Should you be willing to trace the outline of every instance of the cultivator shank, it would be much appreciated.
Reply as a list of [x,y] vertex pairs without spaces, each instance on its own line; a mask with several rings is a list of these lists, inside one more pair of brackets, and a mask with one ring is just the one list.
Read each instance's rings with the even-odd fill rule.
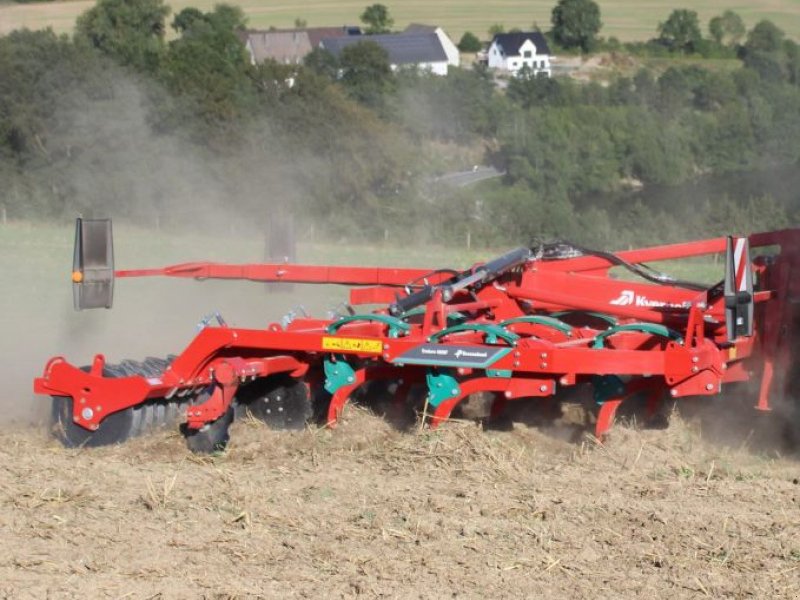
[[[149,276],[238,279],[268,282],[335,283],[350,285],[350,313],[331,319],[299,318],[262,329],[234,328],[224,322],[204,328],[183,352],[167,361],[146,361],[132,370],[108,365],[100,354],[89,368],[76,368],[60,357],[52,359],[35,383],[35,392],[54,396],[54,420],[64,442],[70,445],[119,442],[142,429],[132,421],[146,407],[163,407],[165,415],[182,411],[183,430],[193,451],[209,451],[223,447],[233,415],[246,411],[278,427],[299,428],[316,412],[333,427],[355,391],[379,384],[393,391],[396,403],[404,403],[422,386],[426,397],[424,415],[432,428],[445,421],[467,396],[487,393],[493,398],[491,413],[498,416],[509,402],[559,399],[561,389],[591,384],[596,412],[595,435],[601,439],[611,425],[617,408],[630,397],[644,398],[652,415],[666,398],[719,395],[725,384],[760,379],[760,393],[753,403],[764,411],[794,383],[792,356],[800,290],[795,274],[800,261],[800,231],[790,230],[715,239],[617,253],[597,252],[562,243],[517,249],[465,271],[263,264],[235,265],[192,263],[157,269],[120,271],[94,258],[92,282],[103,284],[89,295],[79,289],[87,281],[81,249],[103,246],[90,235],[108,240],[106,256],[110,257],[110,223],[79,223],[76,247],[76,303],[91,297],[90,306],[110,306],[114,278]],[[725,256],[719,284],[706,286],[675,280],[646,266],[648,262],[683,259],[705,255]],[[618,270],[630,277],[616,279]]]

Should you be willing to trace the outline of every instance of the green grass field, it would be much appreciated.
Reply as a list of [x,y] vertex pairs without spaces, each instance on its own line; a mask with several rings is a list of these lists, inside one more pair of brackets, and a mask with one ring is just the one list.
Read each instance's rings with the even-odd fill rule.
[[[727,9],[737,10],[749,26],[764,18],[771,19],[794,38],[800,37],[800,0],[756,0],[749,2],[706,1],[693,3],[658,0],[632,2],[600,0],[604,25],[602,35],[615,36],[623,40],[644,40],[652,37],[659,22],[665,20],[671,9],[684,7],[698,10],[704,23],[711,17]],[[535,22],[543,28],[549,27],[551,10],[556,1],[532,2],[525,0],[498,0],[491,2],[476,0],[398,0],[385,2],[400,28],[414,21],[441,25],[457,40],[465,30],[473,31],[481,37],[486,37],[488,28],[496,22],[508,28],[528,28]],[[232,0],[246,11],[251,28],[292,27],[296,18],[304,19],[311,26],[359,24],[358,16],[372,0],[316,0],[307,4],[276,0]],[[58,32],[70,32],[77,16],[92,5],[91,1],[62,1],[38,4],[21,4],[0,0],[0,33],[23,27],[34,29],[51,27]],[[175,12],[186,6],[194,6],[204,10],[210,9],[219,0],[167,0]]]

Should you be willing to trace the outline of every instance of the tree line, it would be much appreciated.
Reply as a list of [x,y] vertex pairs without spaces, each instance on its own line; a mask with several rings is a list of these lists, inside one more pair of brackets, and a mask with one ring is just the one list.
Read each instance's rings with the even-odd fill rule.
[[[154,217],[211,226],[227,218],[259,223],[276,211],[293,211],[297,220],[335,239],[382,239],[388,230],[395,239],[461,243],[468,231],[473,243],[499,246],[558,236],[605,248],[696,238],[725,232],[784,227],[797,219],[797,205],[762,193],[742,198],[709,189],[700,197],[664,202],[649,191],[683,185],[707,176],[792,166],[800,160],[800,83],[796,45],[767,20],[742,33],[731,19],[713,25],[721,44],[735,44],[737,60],[732,67],[709,68],[681,60],[660,71],[646,69],[598,83],[579,83],[567,78],[542,78],[524,73],[501,90],[485,68],[452,69],[446,78],[412,70],[391,71],[385,51],[367,37],[336,57],[316,49],[303,65],[251,64],[240,33],[247,23],[240,8],[222,4],[207,12],[188,7],[171,17],[162,0],[101,0],[80,17],[72,38],[47,31],[16,31],[0,39],[0,179],[6,182],[0,200],[12,218],[68,218],[76,214],[112,214],[151,224]],[[448,188],[438,176],[479,163],[490,163],[505,173],[504,178],[462,189]],[[377,30],[391,26],[388,13],[366,9],[362,17]],[[174,40],[165,40],[168,26],[177,34]]]

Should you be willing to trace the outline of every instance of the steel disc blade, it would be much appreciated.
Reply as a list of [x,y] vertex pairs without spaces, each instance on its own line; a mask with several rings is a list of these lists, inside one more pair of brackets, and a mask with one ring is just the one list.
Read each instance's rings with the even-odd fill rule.
[[75,424],[73,420],[73,402],[71,397],[53,397],[51,413],[51,430],[54,436],[65,446],[70,448],[81,447],[93,447],[110,445],[126,441],[133,433],[133,415],[130,409],[114,413],[104,419],[97,430],[90,431]]
[[293,430],[303,429],[313,414],[313,409],[307,386],[303,382],[287,376],[275,376],[256,381],[241,388],[237,394],[236,398],[240,411],[244,411],[264,422],[272,428],[282,430],[288,429]]

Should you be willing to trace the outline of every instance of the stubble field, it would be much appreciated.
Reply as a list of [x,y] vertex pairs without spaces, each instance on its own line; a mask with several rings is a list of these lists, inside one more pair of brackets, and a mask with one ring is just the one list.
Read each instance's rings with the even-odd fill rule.
[[[471,421],[455,421],[436,432],[398,427],[361,407],[350,406],[339,429],[280,433],[249,419],[234,423],[230,450],[219,456],[201,458],[189,455],[180,436],[168,430],[112,448],[65,450],[48,438],[38,420],[46,405],[32,399],[28,386],[49,355],[61,353],[80,363],[97,350],[113,359],[171,352],[189,340],[199,317],[217,308],[235,325],[261,326],[300,301],[317,314],[344,295],[334,288],[267,295],[259,284],[142,280],[118,281],[116,307],[111,311],[72,313],[68,280],[71,234],[68,228],[15,225],[0,228],[0,273],[2,277],[0,357],[6,386],[0,452],[0,598],[318,598],[390,597],[411,598],[561,597],[796,598],[800,593],[800,465],[796,449],[785,441],[774,418],[755,419],[724,399],[685,404],[666,430],[643,430],[630,423],[616,426],[607,445],[596,444],[573,415],[545,421],[535,411],[519,410],[510,431],[484,431]],[[264,246],[258,238],[214,239],[201,236],[155,234],[117,227],[117,267],[148,266],[191,259],[260,260]],[[451,251],[353,247],[304,245],[300,257],[317,263],[335,254],[343,262],[364,262],[363,255],[394,264],[464,265],[477,257]]]

